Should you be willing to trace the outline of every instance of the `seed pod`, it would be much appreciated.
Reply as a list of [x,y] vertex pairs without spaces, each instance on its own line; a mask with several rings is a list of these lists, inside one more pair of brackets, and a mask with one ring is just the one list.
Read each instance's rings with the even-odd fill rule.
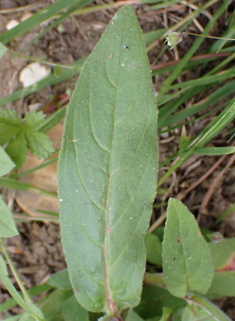
[[165,40],[166,38],[165,42],[167,42],[168,46],[172,47],[169,49],[173,49],[177,44],[181,42],[183,38],[182,37],[182,33],[174,32],[170,32],[166,35]]

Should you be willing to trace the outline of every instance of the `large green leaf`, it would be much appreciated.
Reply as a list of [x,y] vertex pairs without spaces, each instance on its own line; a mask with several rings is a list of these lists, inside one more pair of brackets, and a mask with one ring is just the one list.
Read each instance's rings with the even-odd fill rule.
[[182,203],[175,199],[170,199],[168,204],[167,219],[165,229],[163,245],[163,270],[166,286],[171,293],[177,297],[182,297],[186,296],[188,291],[195,291],[205,293],[208,289],[211,283],[213,276],[213,265],[212,260],[208,246],[201,233],[194,217]]
[[137,305],[139,301],[145,264],[144,237],[151,213],[151,204],[155,195],[157,168],[157,151],[156,132],[157,112],[152,89],[151,76],[146,54],[142,33],[137,20],[130,6],[125,6],[115,15],[101,39],[85,63],[76,88],[68,108],[62,149],[60,155],[58,174],[62,241],[71,281],[77,298],[81,305],[93,312],[103,311],[109,315],[118,315],[123,308]]

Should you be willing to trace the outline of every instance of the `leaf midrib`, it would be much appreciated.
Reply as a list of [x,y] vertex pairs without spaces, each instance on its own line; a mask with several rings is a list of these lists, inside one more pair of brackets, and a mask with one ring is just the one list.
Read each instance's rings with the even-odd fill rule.
[[[119,84],[121,68],[120,69],[122,54],[122,50],[119,58],[118,65],[119,63],[118,71],[117,84],[115,90],[115,100],[113,108],[113,118],[112,131],[111,146],[109,154],[109,159],[108,178],[107,195],[105,205],[106,203],[105,214],[105,234],[103,251],[104,255],[105,271],[105,288],[106,296],[107,310],[109,310],[113,312],[116,316],[119,316],[119,311],[118,313],[117,307],[112,297],[109,281],[109,269],[107,259],[107,244],[108,222],[108,218],[109,198],[110,192],[111,170],[111,166],[113,147],[113,141],[115,126],[116,126],[115,119],[117,96],[119,86],[117,85]],[[123,27],[123,31],[121,37],[121,44],[123,43],[123,39],[124,31],[126,27],[126,15],[125,18],[125,22]],[[113,86],[112,82],[110,82],[112,86]]]

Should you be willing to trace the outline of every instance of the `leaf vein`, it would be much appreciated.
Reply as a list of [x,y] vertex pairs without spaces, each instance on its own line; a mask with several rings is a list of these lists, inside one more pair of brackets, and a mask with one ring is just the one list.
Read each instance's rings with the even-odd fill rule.
[[[132,228],[132,233],[129,234],[130,238],[129,236],[128,240],[125,244],[125,245],[121,250],[117,256],[116,254],[115,260],[109,265],[111,266],[113,265],[116,260],[117,262],[117,260],[121,255],[124,251],[132,238],[135,233],[137,227],[139,223],[140,222],[143,215],[144,214],[141,214],[139,220],[137,220],[136,226],[135,226],[133,230]],[[150,160],[151,151],[149,154],[149,158]],[[140,183],[144,175],[143,173],[141,180],[140,179]],[[144,170],[146,170],[148,166],[146,166],[146,169]],[[116,222],[113,224],[116,224],[117,220]],[[138,188],[140,185],[139,183],[139,185]],[[144,209],[143,210],[144,212]],[[113,225],[112,226],[113,228]]]

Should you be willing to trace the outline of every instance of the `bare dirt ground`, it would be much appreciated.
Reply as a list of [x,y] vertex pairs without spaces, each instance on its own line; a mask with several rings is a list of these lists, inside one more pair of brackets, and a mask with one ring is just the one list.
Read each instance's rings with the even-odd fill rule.
[[[42,283],[54,273],[66,267],[61,245],[59,225],[54,223],[47,223],[27,222],[18,224],[20,235],[7,240],[7,247],[22,280],[27,288]],[[60,33],[56,27],[25,50],[23,54],[27,56],[38,57],[46,55],[48,61],[63,64],[67,64],[87,55],[91,52],[114,13],[117,9],[113,9],[85,15],[69,17],[63,24],[64,32]],[[230,157],[228,155],[220,164],[212,174],[190,192],[183,200],[185,204],[197,217],[200,211],[202,212],[200,223],[202,227],[211,228],[215,220],[221,213],[235,202],[235,172],[234,165],[227,168],[218,182],[214,181],[228,164]],[[167,200],[169,196],[175,197],[186,190],[191,185],[208,172],[213,165],[218,161],[219,157],[205,157],[198,155],[189,160],[172,176],[166,180],[163,186],[169,191],[156,197],[156,204]],[[18,77],[20,70],[28,64],[27,59],[5,55],[0,62],[0,97],[10,94],[21,87]],[[181,6],[177,12],[168,12],[145,11],[145,6],[134,6],[140,24],[144,32],[166,27],[166,17],[168,13],[168,24],[173,23],[174,19],[179,19],[188,14],[188,8]],[[4,31],[8,22],[13,19],[19,20],[27,10],[27,5],[34,4],[34,8],[29,11],[33,13],[49,4],[51,1],[19,0],[0,0],[0,33]],[[17,110],[22,115],[27,111],[30,104],[40,103],[42,107],[49,102],[51,93],[56,97],[65,93],[67,88],[73,88],[77,78],[46,89],[8,106]],[[159,137],[160,159],[160,164],[179,149],[180,131],[171,132],[167,138]],[[166,50],[159,63],[167,62],[183,56],[194,40],[193,37],[188,36],[184,43],[180,44],[177,52]],[[22,36],[11,42],[8,48],[18,52],[46,26],[42,25],[34,29],[26,35]],[[219,231],[226,237],[235,237],[235,212],[226,221],[219,226]],[[235,321],[235,299],[221,300],[217,302]],[[192,135],[204,128],[214,114],[201,121],[187,127],[187,134]],[[15,194],[9,191],[7,197],[7,202],[15,214],[22,211],[14,200]],[[214,27],[213,34],[219,35],[224,31],[226,18],[225,14]],[[159,43],[157,47],[149,53],[150,62],[154,61],[162,49],[163,43]],[[206,70],[196,69],[184,75],[185,79],[191,79],[203,74]],[[212,196],[204,208],[200,209],[209,189],[214,184],[216,185]],[[0,281],[0,303],[10,298]],[[156,92],[160,87],[164,77],[153,77]],[[226,145],[226,138],[221,136],[211,143],[221,146]],[[154,210],[154,218],[158,218],[165,208]],[[203,27],[208,21],[204,16],[200,16],[198,20]],[[206,41],[198,54],[203,53],[205,49],[212,41]],[[191,32],[198,32],[197,26],[191,26]],[[159,178],[165,173],[164,168],[159,171]],[[26,5],[23,11],[12,10]],[[218,2],[211,10],[212,15],[218,6]],[[200,101],[206,97],[198,96],[196,101]],[[103,0],[97,0],[95,4],[103,4]],[[13,308],[12,312],[17,313],[19,308]],[[212,63],[205,68],[213,68]],[[12,282],[16,285],[13,277]]]

